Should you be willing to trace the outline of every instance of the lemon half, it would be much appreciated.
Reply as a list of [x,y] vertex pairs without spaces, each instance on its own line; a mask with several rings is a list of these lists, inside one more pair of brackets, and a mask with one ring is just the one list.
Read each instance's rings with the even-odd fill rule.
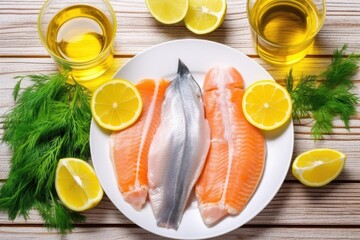
[[91,102],[91,109],[93,117],[98,124],[103,128],[114,131],[123,129],[133,124],[139,117],[142,111],[142,107],[143,105],[141,96],[135,85],[126,80],[120,79],[114,79],[101,85],[94,91]]
[[279,84],[272,80],[262,80],[254,83],[247,88],[244,94],[242,102],[242,106],[244,114],[246,118],[251,124],[260,129],[265,130],[272,130],[280,127],[286,123],[290,119],[292,111],[292,103],[291,98],[286,89]]

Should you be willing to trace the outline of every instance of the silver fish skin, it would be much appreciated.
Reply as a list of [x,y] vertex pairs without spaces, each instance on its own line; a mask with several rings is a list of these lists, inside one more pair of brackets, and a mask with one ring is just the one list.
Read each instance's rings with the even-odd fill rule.
[[166,91],[162,109],[160,124],[155,134],[149,150],[148,170],[149,190],[149,198],[158,226],[174,229],[178,229],[191,192],[203,168],[210,144],[210,129],[207,121],[205,118],[201,89],[194,79],[186,66],[179,60],[178,72],[176,77],[172,81]]

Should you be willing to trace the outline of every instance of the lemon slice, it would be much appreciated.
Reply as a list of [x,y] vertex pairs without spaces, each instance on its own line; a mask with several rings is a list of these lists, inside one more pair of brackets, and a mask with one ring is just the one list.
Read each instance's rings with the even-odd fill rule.
[[226,13],[227,5],[226,0],[210,0],[212,1],[204,0],[189,0],[189,9],[184,19],[185,25],[188,29],[194,33],[199,34],[204,34],[212,32],[220,26],[224,20]]
[[306,186],[317,187],[322,186],[327,184],[336,178],[341,172],[343,170],[346,159],[346,156],[342,153],[338,151],[331,149],[315,149],[303,153],[298,156],[294,161],[292,165],[292,172],[295,177]]
[[143,104],[140,94],[136,87],[131,82],[121,79],[114,79],[101,85],[94,91],[91,102],[91,109],[93,117],[100,126],[106,129],[115,131],[123,129],[131,125],[137,120],[141,113]]
[[88,163],[80,159],[72,158],[64,158],[59,160],[56,171],[55,182],[55,187],[58,195],[63,204],[70,209],[76,211],[83,211],[95,207],[99,203],[103,196],[103,190],[93,169]]
[[292,109],[292,104],[290,96],[284,87],[283,87],[274,81],[270,80],[262,80],[254,83],[247,88],[244,95],[242,103],[243,111],[246,118],[251,124],[260,129],[265,130],[272,130],[278,128],[286,123],[289,119],[291,115]]
[[184,19],[185,16],[188,10],[189,3],[188,0],[146,0],[146,4],[149,11],[154,18],[158,21],[165,24],[172,24],[177,23]]

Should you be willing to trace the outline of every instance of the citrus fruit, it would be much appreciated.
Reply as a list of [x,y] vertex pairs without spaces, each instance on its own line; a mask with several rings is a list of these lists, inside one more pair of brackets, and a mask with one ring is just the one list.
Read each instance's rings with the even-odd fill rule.
[[214,0],[210,1],[206,0],[189,0],[189,9],[184,19],[185,25],[189,30],[197,34],[204,34],[212,32],[220,26],[225,18],[227,6],[226,0]]
[[121,79],[114,79],[101,85],[94,91],[91,102],[91,108],[92,114],[96,122],[102,127],[109,130],[120,130],[129,126],[135,122],[141,114],[143,103],[139,92],[135,86],[129,81]]
[[246,118],[251,124],[260,129],[265,130],[272,130],[278,128],[286,123],[289,119],[291,115],[292,109],[292,104],[290,96],[284,87],[272,80],[262,80],[254,83],[247,88],[244,94],[242,105],[243,111]]
[[188,6],[189,6],[188,0],[146,0],[146,4],[149,11],[154,18],[158,21],[165,24],[172,24],[177,23],[184,19],[185,16],[188,10]]
[[331,149],[315,149],[303,153],[298,156],[294,161],[292,165],[292,172],[295,177],[306,186],[316,187],[326,185],[337,177],[341,172],[345,164],[346,156],[342,153],[338,151]]
[[99,203],[103,196],[103,190],[93,169],[88,163],[80,159],[74,158],[64,158],[59,160],[56,171],[55,182],[55,187],[58,195],[63,204],[68,208],[75,211],[83,211],[95,207]]

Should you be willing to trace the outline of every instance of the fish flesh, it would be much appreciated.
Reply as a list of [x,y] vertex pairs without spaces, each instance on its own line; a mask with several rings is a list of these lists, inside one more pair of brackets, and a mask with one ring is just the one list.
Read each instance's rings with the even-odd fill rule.
[[145,79],[135,84],[142,98],[143,104],[142,112],[138,120],[131,126],[123,130],[111,133],[110,142],[111,156],[117,179],[118,188],[122,194],[125,201],[132,205],[135,210],[140,210],[146,201],[148,194],[148,154],[151,143],[157,128],[160,122],[161,108],[164,98],[166,89],[170,82],[166,80]]
[[162,106],[160,124],[157,130],[150,148],[149,155],[148,169],[149,189],[149,198],[158,226],[174,229],[178,229],[180,223],[190,195],[197,180],[202,170],[210,144],[210,131],[208,123],[205,117],[201,89],[197,83],[193,78],[187,67],[179,60],[177,75],[171,82],[165,93],[165,99]]
[[247,122],[242,111],[242,100],[244,92],[244,82],[240,73],[234,67],[226,68],[216,66],[209,70],[206,75],[204,81],[204,101],[206,116],[209,122],[211,133],[211,143],[210,148],[203,171],[196,185],[195,190],[201,215],[205,224],[212,225],[216,223],[226,215],[238,215],[245,207],[255,191],[261,179],[265,162],[265,155],[266,149],[264,137],[259,130]]

